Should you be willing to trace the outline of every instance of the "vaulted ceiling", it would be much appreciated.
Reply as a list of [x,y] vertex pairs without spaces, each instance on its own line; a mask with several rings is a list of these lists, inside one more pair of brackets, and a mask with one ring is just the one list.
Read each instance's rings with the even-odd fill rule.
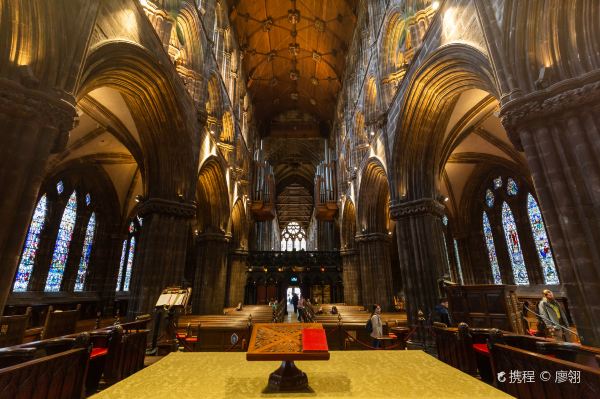
[[239,0],[233,5],[230,17],[234,25],[244,55],[243,64],[248,77],[248,87],[252,95],[257,118],[263,126],[269,126],[271,120],[281,113],[290,110],[298,111],[313,116],[319,124],[332,120],[337,95],[341,87],[346,56],[356,20],[354,1],[336,0]]

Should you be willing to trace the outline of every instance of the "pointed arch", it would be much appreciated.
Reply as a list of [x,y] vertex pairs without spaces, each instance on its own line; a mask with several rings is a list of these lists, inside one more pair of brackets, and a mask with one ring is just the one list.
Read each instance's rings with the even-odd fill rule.
[[249,224],[243,200],[238,198],[233,208],[231,216],[231,234],[232,238],[231,245],[232,249],[238,249],[247,250],[248,246]]
[[96,229],[96,214],[92,213],[90,217],[87,225],[81,257],[77,273],[76,278],[74,289],[75,292],[79,292],[84,290],[87,275],[89,266],[89,262],[94,240],[94,237]]
[[512,267],[515,284],[520,285],[529,285],[529,279],[522,251],[516,223],[512,211],[507,203],[503,201],[502,208],[502,222],[507,246]]
[[226,172],[219,162],[215,157],[210,157],[202,166],[199,173],[196,191],[196,197],[198,205],[197,218],[197,228],[199,232],[226,232],[229,221],[229,194],[227,184]]
[[342,250],[350,249],[354,249],[356,244],[355,242],[356,230],[356,212],[354,204],[351,199],[347,199],[344,205],[342,216],[341,227],[341,246]]
[[53,255],[44,290],[46,292],[56,292],[60,291],[63,277],[69,254],[69,250],[77,216],[77,193],[73,191],[64,209],[56,239]]
[[22,253],[13,287],[13,291],[17,292],[26,291],[28,286],[29,281],[33,272],[34,267],[40,240],[40,236],[45,224],[47,209],[47,197],[45,193],[40,199],[36,205],[26,238],[25,244]]
[[387,176],[384,168],[379,160],[373,159],[368,162],[363,170],[360,185],[358,208],[358,228],[360,232],[377,233],[388,233],[390,224],[389,209],[390,193]]
[[531,193],[528,193],[527,198],[527,203],[528,217],[532,231],[534,241],[542,270],[544,281],[545,284],[549,285],[560,284],[550,244],[540,209],[536,200]]

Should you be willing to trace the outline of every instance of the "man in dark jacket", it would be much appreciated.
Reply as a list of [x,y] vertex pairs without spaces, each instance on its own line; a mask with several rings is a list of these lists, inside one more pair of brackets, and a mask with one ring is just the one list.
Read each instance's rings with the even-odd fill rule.
[[450,315],[448,309],[448,301],[446,298],[442,298],[439,304],[435,306],[432,317],[432,322],[438,322],[443,323],[450,327],[451,321]]
[[292,296],[292,302],[294,309],[294,313],[297,313],[298,309],[298,303],[299,299],[298,295],[294,292]]

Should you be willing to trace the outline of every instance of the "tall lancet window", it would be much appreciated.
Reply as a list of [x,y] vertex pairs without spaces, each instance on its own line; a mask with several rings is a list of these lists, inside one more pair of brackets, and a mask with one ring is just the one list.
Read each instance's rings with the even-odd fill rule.
[[486,212],[483,212],[483,229],[486,247],[488,253],[488,257],[492,273],[494,284],[502,284],[502,279],[496,253],[494,241],[491,226]]
[[121,258],[117,279],[116,291],[129,291],[132,271],[134,263],[136,244],[136,238],[139,226],[141,226],[141,219],[136,219],[130,223],[128,229],[128,237],[123,243]]
[[520,285],[528,285],[529,281],[528,274],[526,269],[516,225],[512,211],[505,201],[502,205],[502,222],[505,234],[506,241],[511,262],[515,284]]
[[560,284],[548,238],[543,219],[537,202],[530,192],[527,198],[527,206],[529,219],[537,252],[542,268],[544,280],[545,284],[550,285]]
[[75,190],[71,195],[68,201],[62,216],[57,236],[53,255],[44,291],[49,292],[59,292],[63,276],[69,253],[69,249],[75,224],[77,212],[77,198]]
[[43,195],[36,206],[29,228],[17,272],[13,287],[13,291],[18,292],[26,291],[35,263],[35,261],[40,240],[40,233],[44,227],[47,208],[47,199],[46,195]]
[[[79,292],[84,290],[85,283],[88,270],[90,257],[93,243],[96,225],[96,220],[95,213],[92,213],[88,222],[85,235],[82,253],[74,287],[74,291]],[[89,197],[86,197],[86,202],[88,202],[87,199]]]

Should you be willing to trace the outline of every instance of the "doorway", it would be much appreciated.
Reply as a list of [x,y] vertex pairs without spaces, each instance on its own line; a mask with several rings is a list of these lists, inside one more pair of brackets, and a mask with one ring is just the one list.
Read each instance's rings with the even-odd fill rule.
[[287,288],[286,297],[288,314],[290,314],[294,313],[294,309],[292,303],[292,297],[294,293],[299,297],[301,292],[299,286],[290,286]]

